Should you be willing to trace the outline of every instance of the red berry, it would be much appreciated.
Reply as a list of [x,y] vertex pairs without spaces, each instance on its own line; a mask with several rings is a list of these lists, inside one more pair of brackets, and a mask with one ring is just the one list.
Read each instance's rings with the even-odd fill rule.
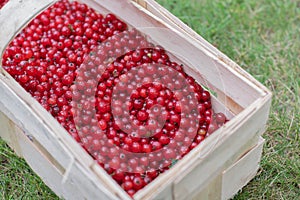
[[129,181],[124,181],[122,185],[122,188],[127,191],[132,189],[133,188],[133,184],[132,181],[131,181],[127,180]]
[[133,180],[133,187],[136,191],[137,190],[141,189],[144,185],[144,180],[140,177],[135,177]]
[[215,119],[216,117],[216,121],[218,124],[222,124],[225,123],[226,119],[225,115],[222,113],[217,113]]
[[145,111],[142,110],[138,112],[137,115],[137,119],[140,121],[146,121],[148,118],[149,114]]

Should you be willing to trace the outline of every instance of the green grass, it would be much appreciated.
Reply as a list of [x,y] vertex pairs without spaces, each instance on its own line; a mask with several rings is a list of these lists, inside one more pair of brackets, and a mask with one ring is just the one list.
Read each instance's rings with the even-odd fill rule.
[[23,159],[21,159],[15,155],[13,151],[5,144],[3,140],[0,140],[0,200],[4,199],[7,200],[15,200],[20,199],[24,200],[39,199],[43,199],[47,200],[58,199],[55,195],[30,168]]
[[[300,66],[300,0],[181,0],[159,0],[159,2],[218,48],[270,89],[274,93],[267,131],[264,135],[266,142],[259,173],[234,199],[299,199],[300,193]],[[16,157],[4,143],[0,141],[0,198],[9,199],[50,199],[57,198],[28,167],[23,160]]]

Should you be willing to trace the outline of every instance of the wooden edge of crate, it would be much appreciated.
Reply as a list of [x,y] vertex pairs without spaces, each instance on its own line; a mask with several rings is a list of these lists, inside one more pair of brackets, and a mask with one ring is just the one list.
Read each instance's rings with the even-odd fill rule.
[[50,187],[58,196],[70,199],[108,199],[114,200],[121,199],[125,199],[129,200],[131,198],[126,198],[126,194],[124,190],[122,197],[117,193],[109,189],[111,185],[107,185],[107,182],[99,182],[97,178],[100,177],[103,181],[103,177],[101,173],[103,173],[102,168],[98,169],[98,173],[94,173],[94,166],[87,168],[80,163],[77,159],[70,162],[68,166],[61,166],[51,154],[45,149],[33,138],[26,134],[23,130],[19,128],[11,121],[8,118],[6,121],[13,125],[9,133],[14,140],[15,141],[10,141],[6,138],[2,138],[15,152],[19,152],[18,155],[26,160],[26,161],[34,171],[36,173],[40,176],[44,183]]

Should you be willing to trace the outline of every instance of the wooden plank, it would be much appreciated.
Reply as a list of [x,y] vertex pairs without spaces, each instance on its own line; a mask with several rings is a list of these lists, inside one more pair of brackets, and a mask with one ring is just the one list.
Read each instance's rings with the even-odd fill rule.
[[226,107],[222,102],[212,95],[211,98],[212,107],[215,112],[216,113],[220,112],[224,113],[227,119],[231,120],[237,113],[235,113],[231,110]]
[[[99,12],[108,11],[116,14],[119,18],[123,20],[131,26],[136,28],[147,27],[151,27],[154,25],[158,27],[164,27],[164,25],[162,24],[160,19],[151,17],[147,15],[145,15],[144,11],[142,11],[138,9],[132,4],[131,5],[131,0],[126,1],[112,0],[103,0],[99,1],[95,0],[81,0],[81,2],[83,2],[87,4],[88,5],[92,5],[93,9],[94,9]],[[139,2],[142,3],[142,1]]]
[[[186,34],[190,35],[192,37],[197,38],[203,46],[204,47],[208,50],[214,53],[219,54],[220,52],[219,50],[202,37],[196,32],[183,22],[175,16],[171,14],[168,10],[163,7],[158,3],[154,0],[135,0],[137,3],[148,10],[156,16],[160,18],[167,23],[177,29],[180,27],[186,32]],[[148,6],[143,6],[146,4]],[[225,56],[227,55],[222,54]]]
[[26,161],[36,174],[40,175],[39,176],[47,186],[51,188],[58,196],[62,197],[62,189],[61,184],[62,176],[62,172],[49,162],[43,155],[33,144],[23,131],[17,127],[15,127],[15,132],[11,133],[12,134],[13,134],[17,137],[21,152],[22,152],[23,156]]
[[209,200],[219,200],[221,199],[222,183],[222,175],[220,174],[221,175],[217,175],[215,178],[211,177],[211,180],[209,184],[203,189],[200,192],[198,190],[199,193],[192,198],[194,200],[204,200],[202,199]]
[[[223,160],[224,154],[221,154],[219,149],[214,151],[218,152],[213,154],[207,158],[203,159],[203,162],[196,167],[188,174],[177,179],[182,179],[182,182],[178,181],[175,181],[174,191],[174,195],[176,200],[190,199],[194,197],[200,199],[206,196],[208,200],[209,199],[220,199],[222,190],[222,181],[221,177],[219,177],[223,169],[232,164],[234,160],[241,156],[244,152],[253,147],[257,141],[258,136],[253,138],[253,139],[246,143],[241,146],[238,150],[233,150],[231,153],[229,149],[225,153],[231,154],[228,160]],[[185,185],[185,187],[178,190],[183,184],[187,184],[188,180],[189,178],[189,185]],[[191,184],[196,184],[195,188],[189,188]],[[199,191],[204,191],[200,193],[199,195]],[[212,184],[211,180],[214,180]]]
[[243,187],[252,179],[254,178],[256,174],[259,167],[259,163],[261,158],[263,147],[264,141],[266,141],[262,138],[261,137],[257,145],[250,151],[230,167],[223,172],[222,187],[222,200],[225,200],[231,198]]
[[19,146],[18,139],[16,138],[15,129],[14,123],[2,112],[0,110],[0,135],[3,140],[12,148],[19,157],[22,157],[22,153]]

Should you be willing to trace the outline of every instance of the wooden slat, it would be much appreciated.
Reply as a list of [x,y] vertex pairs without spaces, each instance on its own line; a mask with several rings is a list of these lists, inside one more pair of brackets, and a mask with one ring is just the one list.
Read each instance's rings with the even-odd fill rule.
[[211,177],[210,183],[203,189],[199,191],[196,192],[200,192],[191,199],[196,200],[219,200],[223,197],[221,197],[222,193],[222,174],[218,175],[215,178]]
[[51,163],[47,158],[43,156],[42,152],[37,148],[36,148],[30,140],[25,134],[22,130],[17,127],[15,127],[15,132],[11,132],[11,134],[15,136],[17,138],[19,146],[24,158],[29,165],[35,172],[42,179],[44,183],[50,187],[57,195],[62,197],[63,192],[62,191],[61,183],[62,177],[62,172],[53,165]]
[[[137,0],[133,1],[136,2],[140,5],[145,8],[153,14],[158,17],[176,29],[181,29],[186,32],[186,34],[190,35],[190,36],[199,40],[203,47],[204,47],[211,52],[216,54],[220,54],[220,51],[197,33],[193,30],[187,25],[175,16],[171,14],[168,10],[163,7],[158,3],[154,0]],[[145,4],[148,6],[143,6]],[[222,55],[226,56],[225,54]]]
[[[122,1],[116,0],[103,0],[99,1],[95,0],[81,0],[81,2],[83,2],[90,6],[91,6],[97,11],[101,13],[103,12],[106,13],[108,12],[115,13],[118,17],[126,22],[131,26],[136,28],[147,27],[152,27],[154,23],[157,27],[164,27],[164,25],[157,21],[161,21],[159,19],[151,17],[147,15],[142,11],[138,10],[133,4],[130,3],[133,1],[129,0]],[[141,4],[143,4],[143,1],[140,1]]]
[[263,144],[264,144],[264,139],[260,137],[258,143],[250,150],[220,174],[215,175],[215,178],[211,177],[209,182],[206,187],[198,192],[193,198],[193,200],[203,200],[201,199],[210,200],[220,200],[218,199],[226,200],[231,198],[255,176],[257,171],[259,167],[259,162],[261,157]]
[[14,122],[11,121],[4,113],[0,111],[0,135],[3,140],[12,148],[19,157],[22,157],[22,153],[19,146],[18,139],[17,139],[15,134],[12,134],[16,131],[15,128]]
[[257,145],[250,151],[235,163],[223,172],[222,187],[222,200],[225,200],[231,198],[243,187],[252,179],[254,178],[259,168],[259,163],[261,158],[263,147],[264,141],[266,141],[262,138],[261,137]]
[[[164,179],[164,181],[166,185],[163,187],[155,187],[155,180],[149,184],[141,190],[140,190],[134,195],[134,199],[137,200],[174,200],[173,192],[174,190],[171,179]],[[163,173],[168,173],[171,171],[169,170],[165,172]],[[160,178],[162,177],[157,177]]]

